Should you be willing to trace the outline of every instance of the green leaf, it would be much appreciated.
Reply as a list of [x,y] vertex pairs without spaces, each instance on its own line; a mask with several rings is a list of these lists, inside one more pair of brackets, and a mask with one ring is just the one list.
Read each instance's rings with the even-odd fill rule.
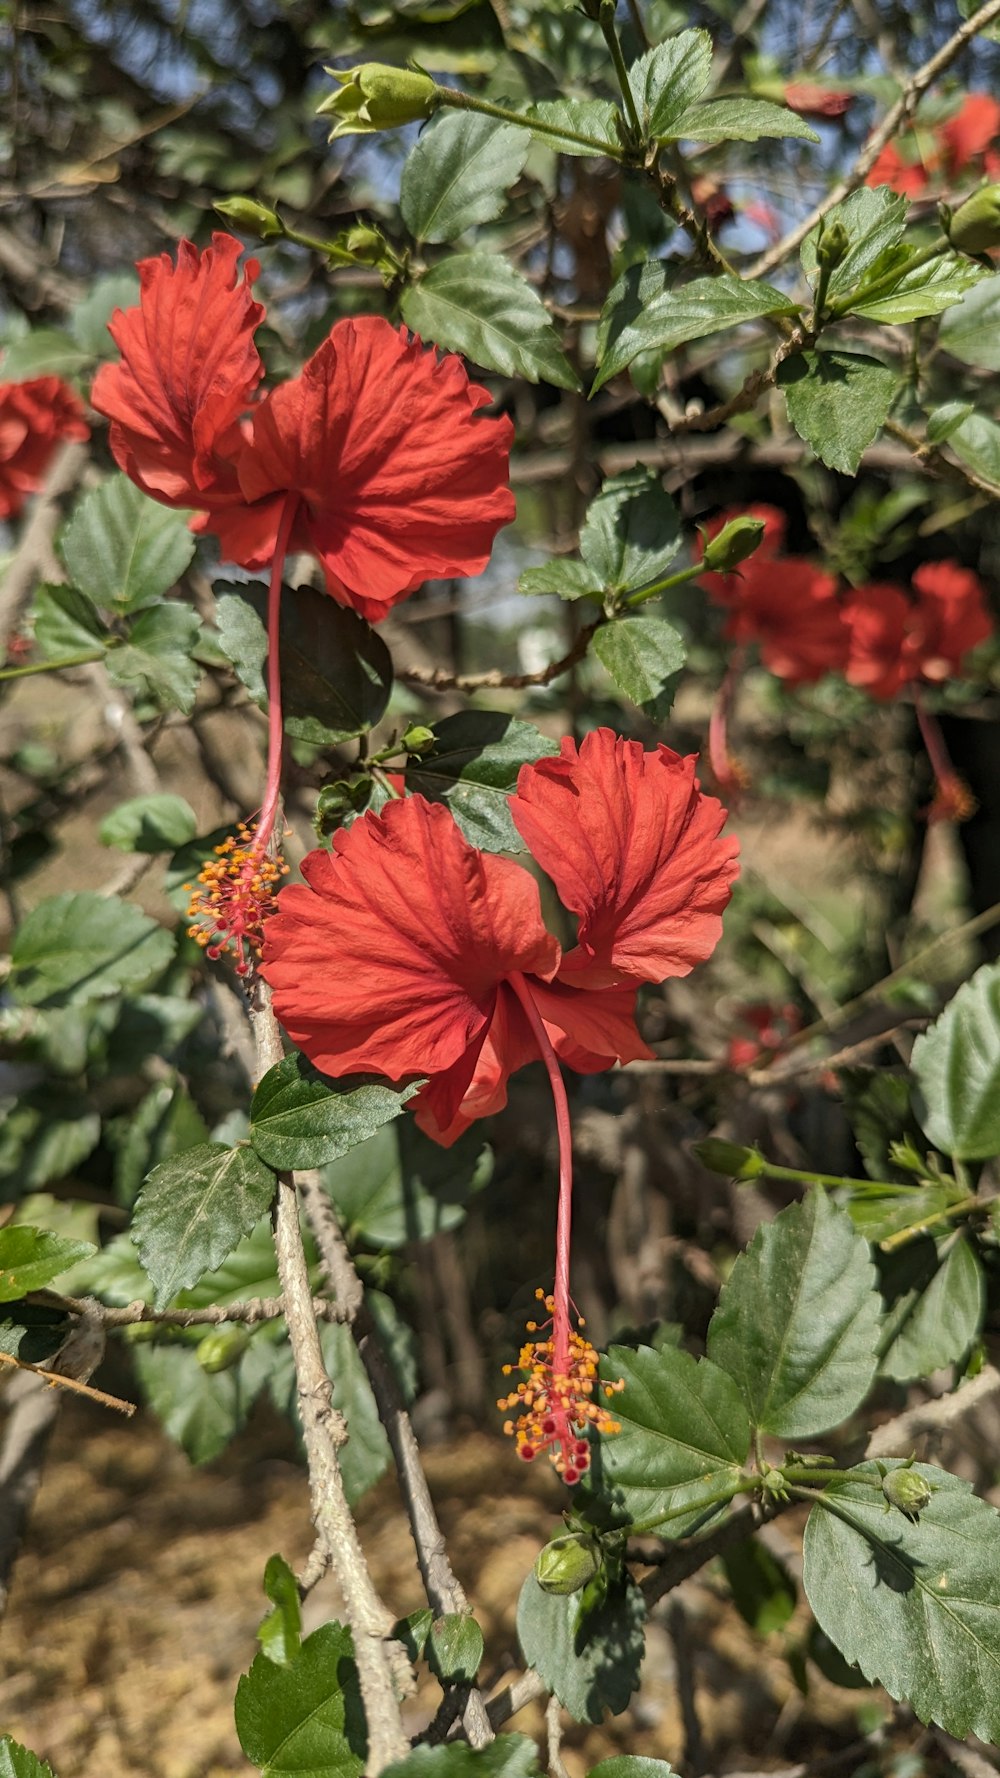
[[481,251],[450,255],[404,289],[400,301],[403,320],[412,330],[443,348],[460,353],[487,370],[572,390],[580,388],[580,379],[563,350],[555,327],[536,291],[523,275],[502,257]]
[[677,118],[669,130],[659,132],[660,139],[718,142],[725,141],[756,141],[763,138],[797,138],[819,143],[820,137],[798,114],[786,107],[763,100],[740,96],[731,98],[712,100],[692,106]]
[[169,852],[191,840],[197,831],[197,821],[193,810],[182,796],[164,793],[156,793],[129,799],[112,810],[100,824],[99,837],[103,845],[117,847],[127,852],[151,854]]
[[908,1075],[867,1068],[838,1070],[845,1107],[855,1141],[863,1158],[866,1173],[874,1180],[912,1182],[913,1175],[895,1165],[890,1152],[894,1143],[919,1138],[920,1132],[911,1106],[911,1083]]
[[425,129],[410,152],[401,174],[400,207],[404,222],[417,242],[449,242],[476,224],[493,220],[504,207],[505,193],[520,175],[532,143],[528,130],[473,112],[446,110]]
[[531,1572],[522,1586],[517,1609],[517,1632],[526,1663],[533,1668],[576,1721],[599,1723],[606,1712],[621,1714],[638,1685],[644,1646],[645,1603],[642,1594],[628,1575],[609,1587],[605,1601],[578,1623],[580,1601],[577,1595],[546,1594]]
[[69,323],[72,336],[81,350],[90,358],[109,357],[117,350],[108,330],[108,323],[117,309],[126,309],[138,304],[140,292],[139,281],[133,273],[116,273],[97,279],[88,292],[74,307]]
[[611,290],[603,310],[598,331],[598,369],[591,393],[596,393],[610,378],[627,368],[641,352],[665,353],[678,345],[770,315],[794,313],[796,307],[783,293],[766,284],[743,279],[727,273],[675,285],[677,268],[653,261],[643,267],[632,266]]
[[5,1734],[0,1740],[0,1778],[53,1778],[52,1768],[9,1736]]
[[712,56],[712,42],[706,30],[696,29],[685,31],[648,51],[629,69],[629,83],[645,136],[656,139],[669,137],[677,121],[703,93],[709,82]]
[[665,620],[651,616],[615,618],[596,632],[590,646],[621,692],[655,721],[663,720],[669,713],[673,703],[678,676],[686,661],[686,646],[678,632]]
[[[127,1208],[134,1204],[144,1180],[154,1167],[208,1142],[210,1131],[183,1083],[176,1075],[157,1082],[128,1116],[114,1119],[106,1125],[106,1138],[115,1151],[114,1182],[117,1201]],[[141,1053],[137,1046],[126,1071],[133,1070]]]
[[[607,150],[614,155],[620,155],[621,139],[616,123],[622,117],[617,107],[609,101],[598,99],[576,100],[561,98],[535,103],[524,115],[526,127],[531,128],[532,121],[536,119],[552,127],[587,136],[606,145]],[[542,145],[571,156],[586,157],[601,153],[600,148],[585,146],[569,138],[556,139],[548,131],[538,133],[537,138]]]
[[[964,293],[987,277],[984,269],[965,257],[953,253],[944,255],[903,275],[888,294],[852,305],[850,313],[887,324],[905,324],[924,317],[938,314],[961,301]],[[870,274],[877,277],[877,265]]]
[[95,606],[87,595],[68,585],[42,586],[34,601],[34,637],[41,654],[54,659],[107,646],[109,633]]
[[[291,738],[323,746],[344,742],[370,730],[385,714],[392,686],[392,659],[381,637],[363,618],[337,604],[330,596],[307,587],[295,588],[282,588],[279,637],[284,729]],[[258,586],[234,587],[221,591],[217,585],[217,618],[222,647],[260,709],[267,707],[264,671],[267,653],[266,590]]]
[[[839,298],[854,290],[883,254],[900,240],[904,231],[908,203],[905,197],[897,195],[888,186],[862,187],[833,209],[824,220],[827,229],[836,222],[843,223],[851,243],[844,258],[831,274],[828,289],[829,298]],[[818,229],[806,238],[801,251],[801,263],[807,276],[814,278],[817,272],[816,247],[819,234]]]
[[942,1153],[963,1160],[989,1159],[1000,1152],[1000,962],[983,966],[958,991],[930,1029],[916,1040],[910,1063],[924,1101],[922,1124],[932,1144]]
[[81,891],[48,898],[34,907],[17,931],[12,945],[10,993],[21,1006],[80,1004],[144,985],[167,966],[174,952],[174,938],[147,915],[119,897]]
[[0,1229],[0,1302],[15,1301],[28,1292],[44,1288],[76,1261],[96,1251],[93,1243],[67,1239],[56,1234],[15,1223]]
[[108,650],[106,663],[110,678],[120,686],[135,689],[163,707],[173,707],[185,714],[191,714],[200,677],[199,665],[192,657],[199,635],[199,619],[194,611],[179,603],[156,605],[140,613],[123,645]]
[[813,1437],[845,1421],[862,1403],[876,1372],[880,1301],[867,1245],[855,1231],[846,1212],[833,1206],[822,1192],[814,1189],[804,1200],[786,1207],[773,1222],[760,1226],[749,1248],[739,1256],[723,1289],[708,1331],[708,1356],[738,1382],[755,1427],[777,1437]]
[[474,1750],[464,1742],[456,1741],[441,1745],[419,1745],[403,1760],[386,1767],[381,1778],[536,1778],[538,1770],[536,1744],[520,1734],[503,1733],[484,1749]]
[[949,433],[948,443],[952,451],[977,474],[1000,487],[1000,424],[984,413],[973,413]]
[[244,1752],[265,1778],[295,1774],[297,1778],[357,1778],[365,1766],[366,1730],[350,1631],[331,1621],[304,1639],[296,1659],[280,1667],[261,1654],[238,1683],[235,1701],[236,1728]]
[[468,1198],[487,1184],[492,1172],[492,1155],[477,1131],[469,1131],[447,1150],[422,1134],[408,1118],[386,1126],[348,1154],[323,1169],[323,1182],[335,1205],[347,1240],[379,1249],[394,1249],[460,1225]]
[[152,1171],[137,1201],[131,1231],[143,1266],[155,1286],[154,1307],[164,1309],[182,1288],[195,1284],[205,1273],[215,1269],[268,1210],[277,1184],[273,1172],[247,1147],[230,1148],[220,1143],[204,1143],[164,1162]]
[[664,489],[659,474],[643,465],[608,479],[589,507],[580,534],[580,555],[602,589],[614,593],[637,590],[663,578],[679,552],[684,535],[674,502]]
[[[817,1621],[848,1662],[856,1663],[869,1681],[880,1683],[894,1699],[908,1702],[922,1722],[935,1721],[960,1740],[971,1733],[992,1744],[1000,1740],[1000,1516],[972,1492],[969,1484],[940,1469],[918,1463],[913,1470],[935,1490],[915,1525],[894,1509],[886,1514],[879,1490],[856,1481],[827,1488],[825,1505],[815,1505],[806,1524],[803,1583]],[[879,1479],[875,1464],[862,1464],[857,1473]]]
[[484,1656],[484,1640],[482,1630],[474,1618],[467,1613],[452,1613],[436,1620],[432,1625],[427,1646],[428,1661],[433,1671],[444,1684],[471,1683],[475,1678]]
[[6,347],[3,357],[2,375],[5,382],[21,382],[55,374],[68,379],[89,366],[92,354],[82,350],[68,333],[57,329],[39,328],[32,330]]
[[258,1084],[251,1103],[250,1139],[254,1150],[267,1165],[280,1171],[316,1167],[335,1160],[366,1140],[380,1127],[398,1116],[416,1088],[411,1085],[397,1092],[383,1085],[342,1086],[332,1084],[314,1071],[298,1052],[294,1052],[269,1070]]
[[519,578],[518,590],[525,595],[555,595],[564,600],[574,600],[584,597],[600,597],[602,588],[598,578],[581,562],[561,557],[524,571]]
[[142,493],[125,474],[113,475],[81,498],[63,532],[59,546],[71,581],[103,608],[129,614],[154,604],[182,577],[193,556],[196,545],[183,513],[167,508]]
[[674,1770],[668,1763],[645,1756],[627,1755],[616,1755],[601,1761],[589,1771],[588,1778],[676,1778]]
[[264,1591],[274,1608],[261,1622],[257,1634],[262,1653],[276,1665],[287,1666],[298,1657],[301,1646],[301,1606],[298,1586],[295,1575],[283,1557],[276,1553],[267,1560],[263,1583]]
[[783,1628],[792,1616],[797,1602],[797,1588],[787,1569],[758,1538],[748,1538],[722,1555],[722,1563],[735,1605],[743,1618],[758,1635],[767,1635]]
[[882,1286],[888,1302],[881,1343],[881,1373],[902,1383],[924,1377],[945,1366],[961,1362],[981,1332],[986,1296],[982,1265],[968,1241],[960,1235],[940,1249],[931,1239],[913,1241],[898,1253],[883,1258]]
[[936,445],[946,443],[963,423],[973,415],[975,411],[973,402],[956,400],[931,409],[928,413],[926,431],[928,441]]
[[987,370],[1000,370],[1000,276],[995,275],[985,279],[965,295],[962,301],[943,320],[937,336],[939,346],[964,363]]
[[435,743],[432,750],[407,767],[407,787],[433,801],[446,803],[469,842],[487,852],[524,850],[524,844],[511,819],[508,798],[514,791],[522,765],[559,753],[558,744],[533,727],[501,712],[468,711],[434,722]]
[[834,351],[799,353],[785,360],[779,368],[777,381],[785,396],[789,418],[796,431],[828,467],[853,475],[865,450],[882,429],[900,387],[899,375],[893,368],[865,355]]
[[191,1462],[199,1466],[216,1458],[242,1427],[254,1397],[241,1386],[241,1367],[210,1375],[201,1368],[193,1346],[172,1343],[168,1345],[138,1344],[131,1349],[131,1357],[143,1395],[169,1437],[179,1444]]
[[[660,1349],[612,1346],[600,1364],[602,1382],[625,1381],[625,1390],[609,1399],[608,1408],[622,1431],[593,1444],[593,1477],[585,1486],[630,1522],[646,1521],[703,1500],[735,1483],[750,1448],[750,1425],[739,1391],[732,1379],[706,1359],[698,1361],[678,1347],[665,1346]],[[671,1519],[657,1530],[665,1539],[684,1535],[708,1516],[701,1511]]]
[[90,1155],[100,1139],[101,1117],[91,1098],[75,1090],[51,1083],[22,1091],[15,1101],[0,1106],[0,1194],[4,1199],[19,1198],[23,1193],[71,1176],[78,1165]]

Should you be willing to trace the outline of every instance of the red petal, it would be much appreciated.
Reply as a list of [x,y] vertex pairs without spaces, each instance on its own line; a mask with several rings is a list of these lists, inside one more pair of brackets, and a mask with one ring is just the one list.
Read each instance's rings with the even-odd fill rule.
[[470,381],[460,360],[450,353],[441,358],[378,316],[340,321],[297,378],[277,388],[255,411],[252,440],[240,459],[240,479],[248,502],[287,488],[301,491],[305,505],[304,525],[334,597],[375,622],[428,577],[477,574],[487,565],[497,530],[514,518],[515,505],[508,483],[508,455],[513,429],[510,421],[478,415],[491,397]]
[[334,852],[314,851],[302,863],[309,887],[294,886],[281,892],[278,914],[266,923],[263,974],[273,987],[276,1012],[291,1037],[320,1069],[334,1077],[370,1069],[393,1080],[439,1074],[478,1051],[486,1037],[500,982],[514,970],[552,975],[559,963],[559,946],[542,925],[537,887],[527,872],[513,862],[480,853],[466,843],[448,810],[416,796],[389,805],[380,817],[368,815],[334,837]]
[[929,172],[922,163],[905,161],[895,144],[889,143],[880,153],[865,179],[865,184],[871,188],[885,183],[900,195],[917,196],[924,192],[930,182]]
[[605,728],[586,735],[578,752],[574,741],[564,738],[559,759],[544,759],[522,768],[511,807],[516,826],[569,909],[580,916],[579,947],[564,959],[559,980],[593,989],[681,976],[710,955],[721,934],[721,918],[736,872],[736,839],[718,837],[726,813],[718,801],[702,793],[694,774],[695,758],[683,759],[662,745],[647,755],[638,742],[622,740]]
[[176,267],[166,254],[139,263],[141,294],[138,307],[116,312],[108,326],[123,358],[98,370],[90,396],[95,409],[111,418],[110,445],[117,462],[140,488],[166,504],[204,508],[242,498],[229,457],[240,446],[236,426],[249,405],[263,369],[252,337],[265,312],[249,293],[258,265],[248,260],[241,282],[236,269],[243,245],[227,234],[215,233],[210,247],[201,252],[186,240],[180,242]]
[[26,497],[40,488],[45,472],[60,440],[86,441],[90,435],[82,403],[74,391],[56,375],[12,384],[0,384],[0,518],[14,517],[20,511]]
[[974,573],[951,561],[922,564],[914,573],[912,584],[917,596],[917,607],[914,617],[914,644],[919,653],[920,669],[924,677],[936,683],[960,674],[965,654],[992,636],[994,626],[986,607],[983,585]]
[[890,584],[877,583],[852,590],[843,607],[844,620],[848,628],[849,650],[845,678],[879,701],[891,700],[912,675],[912,665],[903,653],[911,609],[910,603],[902,589]]
[[987,93],[974,93],[965,98],[958,112],[941,127],[938,134],[946,148],[950,169],[954,172],[960,171],[988,148],[1000,130],[1000,104]]
[[[758,644],[764,665],[776,676],[791,684],[812,683],[830,672],[843,671],[847,657],[848,641],[834,579],[806,559],[786,557],[762,562],[738,584],[738,591],[730,599],[730,616],[725,629],[726,638],[737,642]],[[753,569],[756,558],[750,558],[749,567]]]

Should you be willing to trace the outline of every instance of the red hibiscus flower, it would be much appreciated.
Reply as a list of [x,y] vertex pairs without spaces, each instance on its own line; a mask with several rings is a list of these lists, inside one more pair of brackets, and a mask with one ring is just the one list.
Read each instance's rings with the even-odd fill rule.
[[98,371],[91,396],[95,407],[111,419],[110,445],[118,463],[145,492],[169,505],[197,508],[193,528],[215,532],[226,559],[256,571],[274,561],[282,515],[293,502],[289,548],[307,550],[320,560],[331,596],[375,622],[429,577],[477,574],[486,566],[497,531],[515,515],[507,468],[512,422],[481,415],[491,396],[469,380],[459,359],[437,354],[379,317],[339,321],[299,375],[259,399],[261,364],[253,337],[265,314],[249,290],[259,268],[253,259],[238,273],[241,243],[219,232],[204,252],[182,241],[175,267],[166,255],[140,263],[139,307],[115,314],[110,329],[123,357]]
[[993,634],[993,625],[985,605],[983,588],[976,575],[951,561],[921,565],[913,576],[911,597],[897,585],[875,584],[854,589],[842,608],[849,638],[849,650],[845,677],[880,701],[892,700],[904,686],[915,682],[940,683],[961,673],[965,655]]
[[1000,104],[986,93],[967,94],[956,113],[944,123],[936,126],[930,138],[911,135],[903,141],[914,153],[904,153],[893,142],[884,147],[866,177],[866,185],[888,184],[901,195],[918,196],[927,190],[934,175],[956,176],[983,156],[985,168],[991,178],[996,176],[998,157],[990,152],[992,143],[1000,131]]
[[831,89],[809,82],[793,82],[786,85],[784,89],[785,103],[802,116],[817,118],[836,118],[844,115],[853,102],[853,95],[848,91]]
[[901,195],[912,197],[920,196],[927,188],[930,182],[930,172],[927,165],[919,160],[912,161],[906,160],[894,143],[889,143],[881,151],[866,177],[865,184],[871,187],[885,184]]
[[18,383],[0,384],[0,519],[10,519],[18,515],[28,497],[41,487],[47,467],[60,441],[86,441],[90,435],[82,403],[73,390],[57,376],[51,376]]
[[[842,621],[835,580],[806,559],[781,555],[786,526],[786,516],[778,509],[764,505],[748,508],[747,515],[765,520],[764,538],[755,553],[732,574],[707,574],[702,578],[712,597],[730,611],[723,635],[738,644],[758,644],[762,661],[769,671],[791,684],[809,683],[845,666],[848,637]],[[709,536],[715,536],[725,523],[738,514],[734,510],[723,513],[708,526]]]
[[974,93],[966,96],[957,112],[937,130],[936,135],[942,146],[948,170],[953,173],[961,172],[974,160],[985,153],[1000,130],[1000,104],[986,93]]

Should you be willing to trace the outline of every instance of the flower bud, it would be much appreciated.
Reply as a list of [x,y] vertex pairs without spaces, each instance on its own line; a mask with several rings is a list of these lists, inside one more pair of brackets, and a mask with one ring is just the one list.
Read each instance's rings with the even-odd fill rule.
[[844,260],[850,246],[850,237],[847,229],[841,220],[837,219],[824,225],[817,239],[815,249],[817,265],[824,269],[833,270]]
[[427,752],[434,744],[436,737],[432,729],[424,725],[411,724],[401,738],[401,745],[408,754],[422,754]]
[[714,538],[705,540],[702,563],[703,570],[723,573],[729,573],[755,552],[763,539],[766,522],[750,515],[741,515],[727,522]]
[[922,1509],[929,1504],[933,1491],[931,1485],[911,1467],[904,1467],[886,1473],[882,1481],[882,1492],[888,1504],[902,1512],[911,1521],[916,1522]]
[[246,1351],[251,1335],[245,1326],[231,1324],[214,1328],[203,1337],[196,1348],[196,1356],[201,1369],[208,1374],[216,1374],[234,1367]]
[[377,265],[386,253],[386,239],[378,230],[367,225],[359,224],[346,231],[340,239],[344,248],[358,264]]
[[326,69],[340,85],[340,90],[330,95],[318,108],[319,115],[332,115],[336,120],[329,139],[353,133],[370,133],[429,118],[440,104],[437,86],[430,77],[418,70],[404,69],[374,62],[359,65],[349,70]]
[[766,1172],[766,1160],[757,1149],[742,1146],[721,1138],[709,1138],[692,1145],[694,1153],[709,1170],[736,1179],[747,1180],[759,1177]]
[[234,197],[214,204],[215,211],[243,233],[262,240],[283,238],[284,230],[275,210],[249,197]]
[[952,245],[961,251],[971,254],[982,254],[1000,245],[1000,184],[992,184],[983,187],[966,200],[952,215],[948,232]]
[[582,1533],[569,1533],[554,1538],[539,1552],[534,1569],[535,1578],[544,1592],[556,1595],[568,1595],[581,1591],[599,1572],[601,1565],[601,1553],[595,1540]]

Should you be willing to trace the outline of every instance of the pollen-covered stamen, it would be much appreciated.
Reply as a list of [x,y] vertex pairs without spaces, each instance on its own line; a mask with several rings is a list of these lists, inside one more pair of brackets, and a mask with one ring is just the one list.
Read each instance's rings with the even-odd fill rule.
[[976,811],[978,805],[975,797],[951,762],[937,718],[926,708],[919,688],[914,687],[914,705],[921,734],[935,779],[935,795],[925,814],[929,823],[946,820],[960,823],[970,818]]
[[184,885],[192,890],[188,913],[191,923],[187,933],[214,961],[226,951],[234,953],[236,974],[246,977],[263,947],[263,923],[276,908],[276,886],[289,869],[280,855],[272,857],[265,851],[260,831],[248,824],[241,824],[235,835],[228,835],[202,867],[195,885]]
[[[589,1430],[610,1436],[622,1429],[599,1398],[613,1396],[625,1386],[623,1382],[608,1384],[599,1382],[597,1353],[581,1331],[585,1323],[580,1318],[576,1328],[569,1331],[566,1360],[557,1366],[553,1333],[543,1339],[531,1339],[522,1346],[516,1365],[503,1366],[505,1377],[519,1370],[522,1377],[510,1394],[497,1401],[501,1411],[520,1409],[518,1416],[505,1422],[504,1431],[515,1438],[517,1453],[525,1461],[533,1461],[538,1455],[547,1454],[558,1474],[569,1486],[577,1483],[590,1465]],[[535,1294],[553,1317],[555,1310],[555,1299],[539,1290]],[[526,1324],[529,1335],[544,1333],[545,1328],[532,1321]]]

